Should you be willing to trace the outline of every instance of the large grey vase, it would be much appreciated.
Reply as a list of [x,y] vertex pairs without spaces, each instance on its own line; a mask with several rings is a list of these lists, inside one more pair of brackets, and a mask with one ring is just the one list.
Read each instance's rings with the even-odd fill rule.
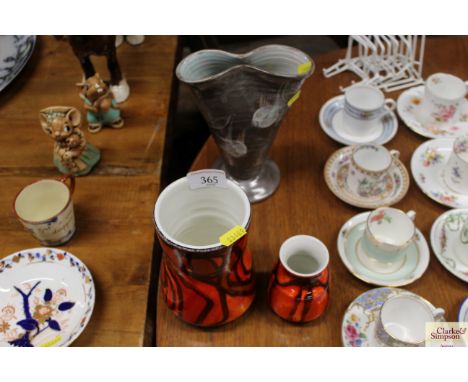
[[221,154],[221,159],[216,162],[213,167],[225,170],[227,175],[242,187],[251,202],[255,202],[265,199],[277,189],[280,179],[280,173],[277,165],[271,160],[267,159],[269,150],[273,142],[280,124],[285,114],[294,101],[304,81],[313,72],[313,64],[311,58],[300,50],[291,47],[279,45],[266,45],[245,54],[234,54],[219,50],[202,50],[189,55],[179,63],[175,73],[180,81],[189,85],[194,93],[198,106],[207,122]]

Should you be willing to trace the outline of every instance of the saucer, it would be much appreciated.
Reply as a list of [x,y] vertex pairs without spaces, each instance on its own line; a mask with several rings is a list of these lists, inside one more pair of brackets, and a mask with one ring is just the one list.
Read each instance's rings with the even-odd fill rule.
[[[380,309],[388,298],[398,295],[405,294],[421,298],[416,294],[402,289],[385,287],[383,288],[376,288],[365,292],[355,299],[348,307],[343,317],[341,333],[343,346],[348,347],[381,347],[386,346],[375,336],[375,328],[378,318]],[[435,308],[429,301],[428,303],[434,310]]]
[[409,186],[409,176],[406,169],[399,159],[395,159],[395,163],[390,170],[389,177],[390,179],[384,193],[376,196],[370,194],[360,195],[348,188],[346,182],[346,178],[351,160],[351,155],[353,148],[348,146],[341,149],[332,154],[325,165],[324,174],[325,180],[329,188],[338,198],[351,205],[358,207],[369,209],[374,209],[383,206],[389,206],[394,204],[401,200],[407,193]]
[[380,262],[367,254],[361,247],[361,240],[364,233],[367,219],[370,212],[365,212],[355,216],[346,222],[342,227],[339,233],[337,241],[338,251],[340,257],[347,269],[356,277],[367,283],[382,286],[401,286],[409,284],[420,278],[424,273],[428,267],[430,255],[429,248],[425,239],[421,232],[417,229],[414,243],[409,246],[404,256],[400,261],[393,263],[386,263]]
[[459,194],[450,190],[443,179],[442,174],[452,151],[454,138],[440,138],[427,141],[418,147],[413,154],[411,161],[411,171],[413,176],[421,190],[429,197],[437,202],[452,208],[468,208],[468,195]]
[[329,137],[338,142],[346,145],[350,145],[364,143],[370,143],[383,145],[393,139],[397,132],[398,128],[398,123],[394,112],[385,106],[386,113],[381,117],[381,125],[378,131],[374,134],[364,137],[358,137],[350,135],[342,130],[343,118],[342,119],[344,104],[344,95],[339,95],[327,101],[321,108],[319,116],[319,121],[322,129]]
[[401,94],[397,101],[397,110],[400,117],[409,128],[418,134],[430,138],[455,137],[468,133],[468,100],[464,99],[462,102],[459,120],[457,121],[435,124],[425,124],[420,122],[419,109],[423,102],[425,89],[424,85],[408,89]]
[[[447,211],[443,214],[433,223],[431,231],[431,243],[434,254],[446,269],[454,275],[464,281],[468,283],[468,243],[463,250],[460,241],[460,233],[464,222],[468,217],[468,209],[455,209]],[[464,258],[462,252],[466,251]],[[460,242],[460,246],[455,245]]]
[[462,303],[459,310],[458,317],[458,322],[468,322],[468,297],[466,297]]
[[10,255],[0,261],[0,346],[68,346],[79,336],[86,326],[91,316],[95,301],[95,290],[92,276],[88,269],[81,261],[71,254],[58,249],[50,248],[35,248],[21,251]]

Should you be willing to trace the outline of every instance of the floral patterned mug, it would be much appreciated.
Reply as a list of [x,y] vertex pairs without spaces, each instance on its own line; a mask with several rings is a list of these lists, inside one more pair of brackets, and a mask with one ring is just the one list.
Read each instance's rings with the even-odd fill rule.
[[459,78],[450,74],[442,73],[435,73],[427,78],[426,82],[424,99],[420,109],[420,118],[423,123],[436,124],[447,123],[456,120],[458,117],[460,104],[464,99],[467,92],[467,86],[465,82]]
[[[17,217],[26,229],[45,246],[56,246],[61,245],[69,241],[75,232],[75,220],[72,196],[75,186],[75,178],[71,175],[66,175],[58,179],[43,179],[30,184],[22,189],[17,195],[14,202],[13,209]],[[66,181],[70,181],[68,186]]]
[[383,207],[375,210],[369,214],[366,224],[366,228],[361,241],[362,246],[367,255],[379,261],[387,263],[393,263],[401,259],[405,253],[405,251],[412,243],[416,233],[416,228],[413,221],[416,214],[413,210],[406,213],[398,209],[387,207]]
[[443,174],[444,179],[448,187],[452,190],[457,193],[468,195],[468,134],[455,139],[452,152],[450,156]]

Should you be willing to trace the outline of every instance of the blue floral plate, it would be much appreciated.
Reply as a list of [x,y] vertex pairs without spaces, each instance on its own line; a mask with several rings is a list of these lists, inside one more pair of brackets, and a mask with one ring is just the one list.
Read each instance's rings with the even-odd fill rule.
[[40,346],[68,346],[79,336],[89,321],[95,304],[95,289],[92,276],[85,264],[70,253],[55,248],[35,248],[17,252],[5,258],[0,261],[0,346],[19,346],[23,347]]

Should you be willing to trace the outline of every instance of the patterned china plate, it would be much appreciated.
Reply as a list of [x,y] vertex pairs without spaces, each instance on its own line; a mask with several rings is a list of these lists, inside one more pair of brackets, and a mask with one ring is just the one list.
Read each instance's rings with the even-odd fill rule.
[[342,117],[344,102],[344,94],[333,98],[326,102],[321,108],[319,116],[319,121],[322,129],[329,137],[338,142],[346,145],[350,145],[364,143],[371,143],[383,145],[393,139],[398,130],[398,123],[394,112],[386,107],[387,113],[381,118],[382,128],[380,134],[376,137],[371,137],[364,139],[351,136],[341,131]]
[[454,137],[468,133],[468,100],[464,100],[461,106],[462,110],[458,121],[435,124],[422,124],[418,116],[419,108],[422,103],[424,96],[425,86],[423,85],[408,89],[399,96],[397,103],[397,110],[400,117],[409,128],[418,134],[430,138]]
[[445,168],[453,147],[454,138],[440,138],[427,141],[418,147],[413,154],[411,161],[411,172],[416,182],[422,191],[429,197],[437,202],[452,208],[468,208],[468,195],[459,194],[452,191],[448,188],[443,179],[442,174]]
[[461,230],[466,219],[468,219],[468,209],[456,209],[447,211],[443,214],[433,223],[431,231],[431,244],[435,255],[445,268],[454,275],[464,281],[468,283],[468,243],[466,246],[465,260],[461,258],[462,254],[453,246],[460,238]]
[[36,38],[35,36],[21,35],[7,35],[3,36],[0,36],[0,92],[19,74],[30,58],[34,49]]
[[[344,315],[342,323],[342,342],[344,347],[381,347],[386,346],[375,336],[375,327],[379,312],[382,306],[388,298],[398,295],[405,294],[421,297],[413,293],[402,289],[385,287],[373,289],[365,292],[355,299],[348,307]],[[435,309],[433,305],[428,302],[431,307]]]
[[5,258],[0,261],[0,346],[68,346],[79,336],[86,326],[91,316],[95,301],[95,290],[92,276],[85,264],[70,253],[55,248],[35,248],[17,252]]
[[337,241],[338,251],[340,257],[347,269],[356,277],[367,283],[382,286],[390,286],[395,287],[409,284],[420,278],[427,269],[429,262],[430,254],[428,245],[422,233],[417,228],[415,242],[409,246],[404,257],[397,263],[382,263],[367,255],[361,247],[361,241],[365,228],[367,218],[370,212],[365,212],[355,216],[346,222],[342,227],[339,233]]
[[374,209],[383,206],[389,206],[394,204],[401,200],[407,193],[409,186],[409,176],[406,169],[399,159],[395,159],[395,165],[390,169],[390,174],[392,178],[391,189],[387,190],[384,195],[373,196],[369,195],[360,195],[347,188],[346,183],[346,178],[351,157],[352,147],[344,147],[333,154],[328,160],[325,166],[324,173],[325,180],[329,188],[338,198],[351,205],[358,207],[369,209]]
[[458,322],[468,322],[468,297],[466,297],[464,301],[462,303],[459,310],[458,317]]

